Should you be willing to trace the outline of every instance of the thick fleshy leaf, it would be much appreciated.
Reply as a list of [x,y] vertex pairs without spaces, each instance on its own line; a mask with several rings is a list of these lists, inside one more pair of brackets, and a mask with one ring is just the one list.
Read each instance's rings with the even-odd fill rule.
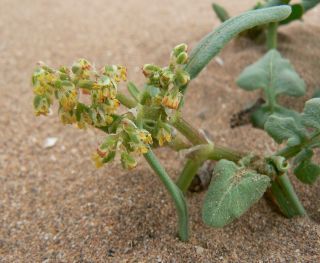
[[291,4],[292,12],[289,17],[288,17],[280,22],[281,25],[287,24],[295,20],[297,20],[301,19],[304,13],[304,9],[302,5],[303,4],[293,4],[292,6]]
[[214,4],[213,2],[212,7],[215,13],[220,20],[222,22],[223,22],[230,18],[230,17],[227,11],[221,6],[215,3]]
[[260,8],[266,8],[274,6],[284,5],[288,5],[289,4],[291,0],[267,0],[266,2],[262,4]]
[[214,227],[223,227],[246,212],[254,203],[260,199],[270,183],[270,179],[268,176],[259,174],[255,171],[240,167],[228,160],[220,160],[216,166],[214,172],[216,176],[211,182],[205,198],[202,210],[202,217],[205,224]]
[[243,31],[249,29],[258,25],[266,24],[272,22],[277,22],[282,20],[289,16],[291,12],[291,8],[288,6],[278,6],[264,9],[252,10],[244,13],[236,17],[231,18],[226,21],[215,30],[204,37],[192,51],[188,62],[185,69],[190,75],[191,79],[195,78],[200,72],[210,61],[214,56],[218,54],[223,47],[233,38]]
[[292,96],[301,96],[305,94],[305,84],[304,82],[295,71],[293,67],[287,59],[282,58],[280,53],[276,50],[272,49],[265,55],[259,60],[253,64],[247,67],[240,75],[237,80],[237,84],[243,89],[248,90],[253,90],[261,88],[264,89],[265,93],[268,94],[265,99],[271,99],[275,100],[276,96],[280,94],[284,94]]
[[315,98],[308,100],[305,104],[304,110],[302,114],[302,122],[305,126],[313,128],[317,130],[318,131],[320,131],[320,98]]
[[292,146],[300,144],[306,137],[306,131],[302,125],[295,121],[295,119],[291,117],[280,117],[275,115],[271,115],[267,120],[264,127],[267,132],[277,143],[281,143],[286,140],[289,142],[287,142],[288,146]]

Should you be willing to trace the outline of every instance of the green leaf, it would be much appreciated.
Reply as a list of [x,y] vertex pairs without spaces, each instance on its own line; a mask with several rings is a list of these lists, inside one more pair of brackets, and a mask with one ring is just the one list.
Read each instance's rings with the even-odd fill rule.
[[304,12],[306,12],[314,7],[318,4],[320,3],[320,0],[302,0],[301,3],[304,9]]
[[271,179],[267,176],[258,174],[254,171],[239,167],[233,162],[226,160],[222,160],[217,163],[214,172],[217,176],[212,180],[205,198],[202,210],[202,217],[205,224],[214,227],[222,227],[226,225],[242,215],[244,213],[257,201],[261,198],[269,185]]
[[138,102],[139,102],[140,98],[140,92],[138,88],[137,88],[133,82],[128,82],[127,87],[128,90],[132,97]]
[[318,131],[320,131],[320,98],[315,98],[308,100],[305,104],[305,106],[302,115],[302,122],[306,127],[310,127],[315,129]]
[[265,55],[259,60],[253,64],[247,67],[240,75],[237,80],[237,84],[243,89],[249,91],[262,88],[266,94],[266,98],[269,104],[273,99],[273,103],[279,94],[284,94],[292,96],[301,96],[305,94],[305,84],[304,82],[295,71],[291,64],[290,64],[289,60],[282,58],[280,53],[276,50],[272,49]]
[[300,20],[302,17],[304,13],[304,9],[302,5],[303,4],[293,4],[292,6],[291,4],[292,12],[289,17],[288,17],[280,22],[281,25],[287,24],[295,20]]
[[253,126],[257,128],[264,129],[264,127],[265,123],[270,115],[273,114],[280,117],[290,117],[294,118],[297,122],[300,122],[300,114],[297,112],[293,110],[288,109],[278,105],[274,107],[273,111],[272,112],[269,106],[265,104],[260,107],[251,114],[250,119]]
[[291,117],[282,117],[275,115],[271,115],[267,120],[265,124],[265,129],[270,136],[278,143],[282,143],[283,141],[288,140],[287,144],[289,145],[287,146],[293,146],[298,145],[304,141],[306,137],[306,131],[302,125],[293,118]]
[[262,4],[261,7],[262,8],[266,8],[274,6],[287,5],[290,3],[290,0],[267,0],[266,3]]
[[308,184],[312,184],[316,181],[320,174],[320,166],[319,166],[311,161],[311,158],[307,158],[307,159],[301,162],[300,163],[294,170],[294,173],[301,182]]
[[195,78],[200,72],[210,61],[214,56],[218,54],[223,47],[233,38],[243,31],[258,25],[265,24],[272,22],[277,22],[282,20],[289,16],[291,12],[291,8],[288,6],[279,6],[266,9],[251,10],[240,15],[229,19],[222,24],[215,30],[203,38],[192,51],[190,55],[190,58],[185,68],[185,69],[190,75],[191,79]]
[[221,6],[215,3],[214,4],[213,2],[212,7],[215,13],[220,20],[222,22],[223,22],[229,19],[230,17],[227,11]]

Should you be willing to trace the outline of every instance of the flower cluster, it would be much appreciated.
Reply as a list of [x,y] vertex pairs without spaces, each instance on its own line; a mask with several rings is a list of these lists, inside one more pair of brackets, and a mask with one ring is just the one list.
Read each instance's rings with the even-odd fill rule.
[[[72,65],[71,69],[66,67],[62,67],[56,70],[42,64],[36,69],[32,77],[33,90],[35,94],[34,105],[36,115],[47,115],[55,98],[59,103],[59,114],[61,121],[65,124],[71,124],[76,123],[79,128],[85,128],[88,124],[98,127],[103,127],[111,124],[113,120],[113,115],[121,104],[116,98],[118,84],[121,80],[126,81],[126,69],[121,66],[106,66],[98,72],[93,65],[83,58]],[[81,90],[82,93],[90,95],[91,102],[86,104],[79,101]]]
[[148,131],[144,129],[140,129],[136,126],[134,122],[127,118],[123,118],[117,128],[116,133],[108,135],[102,144],[98,147],[96,151],[92,157],[97,167],[101,167],[104,164],[114,159],[116,155],[116,151],[121,153],[121,162],[122,166],[126,169],[131,169],[135,167],[137,163],[133,155],[134,153],[139,154],[144,154],[148,152],[149,148],[153,141],[151,135]]
[[[47,115],[54,101],[58,100],[59,108],[58,113],[63,124],[75,124],[80,128],[85,128],[89,125],[102,129],[108,134],[103,142],[94,153],[92,158],[98,168],[115,158],[118,151],[123,168],[131,169],[136,166],[135,154],[146,154],[153,143],[153,138],[161,146],[172,140],[173,129],[168,122],[173,110],[178,110],[182,97],[181,88],[189,82],[191,76],[183,69],[188,60],[187,45],[182,44],[175,47],[171,53],[169,66],[162,68],[150,64],[143,66],[143,72],[147,79],[147,84],[141,95],[135,97],[137,104],[136,110],[130,111],[123,114],[115,114],[121,103],[117,98],[117,90],[119,82],[127,80],[126,68],[114,65],[97,70],[91,63],[84,59],[80,59],[69,68],[64,66],[56,70],[41,63],[36,69],[32,77],[33,90],[35,95],[34,100],[35,115]],[[88,95],[87,100],[84,95]],[[141,92],[136,89],[137,93]]]
[[152,64],[148,64],[144,65],[143,70],[144,75],[147,79],[147,84],[160,89],[160,93],[157,95],[156,100],[163,106],[170,109],[178,109],[182,98],[182,93],[180,92],[180,88],[186,85],[190,80],[190,75],[183,69],[188,60],[187,48],[187,44],[180,44],[173,49],[171,53],[170,59],[170,63],[168,67],[161,68]]

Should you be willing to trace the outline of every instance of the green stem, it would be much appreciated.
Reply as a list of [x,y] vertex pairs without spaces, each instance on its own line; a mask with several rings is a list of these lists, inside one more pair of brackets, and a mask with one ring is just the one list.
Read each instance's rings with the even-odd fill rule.
[[277,48],[277,33],[278,23],[276,22],[272,22],[268,24],[267,33],[267,46],[268,50],[275,49]]
[[168,143],[168,146],[175,151],[179,151],[184,149],[188,149],[193,146],[192,145],[184,140],[183,139],[180,134],[178,134],[173,138],[171,142]]
[[187,161],[181,174],[178,179],[177,184],[177,185],[181,190],[183,193],[187,191],[193,179],[201,165],[207,160],[209,156],[212,152],[214,148],[215,147],[211,144],[205,144],[201,145],[198,145],[191,148],[190,147],[190,152],[187,156]]
[[183,193],[180,190],[176,185],[171,179],[162,166],[159,162],[157,158],[150,149],[149,152],[143,155],[151,167],[159,177],[165,186],[172,198],[176,207],[178,215],[178,222],[179,236],[182,241],[188,241],[188,214],[187,207]]
[[[285,215],[290,218],[294,216],[300,215],[301,216],[306,215],[306,212],[298,197],[295,192],[293,187],[288,176],[286,174],[282,174],[284,175],[277,176],[274,182],[273,181],[273,186],[272,190],[277,200],[277,202],[280,208]],[[279,196],[280,192],[282,193],[282,196]]]
[[204,163],[202,162],[190,159],[188,159],[178,179],[176,183],[177,185],[183,193],[187,192],[188,189],[192,182],[192,181],[198,170],[201,166]]
[[182,192],[186,192],[190,185],[199,168],[205,160],[211,159],[215,160],[226,159],[234,161],[240,160],[244,155],[231,149],[219,146],[212,147],[213,145],[208,143],[205,137],[195,128],[191,125],[179,115],[176,115],[172,121],[172,125],[182,134],[194,145],[199,145],[203,144],[202,148],[192,152],[193,156],[186,163],[177,181],[177,185],[178,185]]
[[[177,184],[183,192],[187,191],[197,171],[204,161],[208,159],[215,160],[227,159],[236,162],[248,154],[244,153],[240,153],[232,149],[216,145],[213,148],[211,144],[211,150],[201,154],[196,151],[193,152],[193,157],[188,160],[177,182]],[[278,180],[272,184],[271,191],[275,198],[278,205],[281,210],[287,217],[291,217],[295,215],[305,215],[306,213],[299,199],[296,194],[292,185],[287,175],[277,176]],[[202,134],[201,134],[186,121],[182,118],[178,116],[173,123],[173,126],[194,144],[203,142],[205,139]],[[287,158],[295,155],[302,149],[295,147],[286,148],[281,152],[281,155]],[[199,156],[203,156],[200,159]]]
[[178,114],[172,119],[172,120],[171,124],[182,134],[194,145],[202,144],[206,144],[207,142],[206,138],[195,128],[193,127],[185,120]]

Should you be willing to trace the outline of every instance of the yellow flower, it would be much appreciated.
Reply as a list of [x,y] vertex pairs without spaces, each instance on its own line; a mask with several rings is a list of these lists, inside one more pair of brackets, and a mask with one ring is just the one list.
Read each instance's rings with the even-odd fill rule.
[[157,137],[160,147],[161,146],[165,143],[168,142],[170,142],[172,138],[170,132],[163,128],[160,128],[158,132],[156,137]]
[[77,91],[75,90],[71,90],[73,91],[64,94],[60,99],[60,103],[64,110],[66,111],[70,111],[74,109],[77,104],[78,100],[77,99]]
[[179,106],[182,96],[183,95],[179,92],[174,92],[172,93],[168,93],[163,97],[162,101],[162,105],[171,109],[177,109]]
[[140,154],[144,154],[148,152],[149,150],[149,149],[146,145],[141,143],[142,144],[136,144],[134,145],[135,151],[136,153]]
[[139,130],[138,134],[138,138],[144,143],[148,144],[152,144],[153,143],[151,134],[147,131],[141,130]]
[[42,96],[46,94],[47,90],[47,88],[45,86],[38,84],[36,86],[35,85],[33,90],[34,94]]
[[127,79],[127,71],[126,67],[120,66],[118,66],[119,73],[120,73],[119,75],[121,80],[126,81]]
[[97,168],[98,168],[102,167],[104,163],[103,162],[103,158],[96,152],[93,153],[91,158]]
[[77,122],[76,117],[74,113],[72,111],[71,113],[63,110],[62,108],[59,112],[60,119],[63,124],[72,124]]
[[123,152],[121,155],[121,161],[123,168],[130,170],[136,167],[137,163],[137,162],[131,155],[126,152]]
[[36,116],[43,115],[47,115],[49,112],[50,104],[50,100],[46,97],[41,96],[37,95],[36,95],[33,102],[34,106],[35,114]]
[[120,105],[120,101],[116,99],[110,99],[106,102],[108,102],[108,104],[104,104],[103,107],[104,107],[104,111],[108,114],[113,114],[118,109]]

